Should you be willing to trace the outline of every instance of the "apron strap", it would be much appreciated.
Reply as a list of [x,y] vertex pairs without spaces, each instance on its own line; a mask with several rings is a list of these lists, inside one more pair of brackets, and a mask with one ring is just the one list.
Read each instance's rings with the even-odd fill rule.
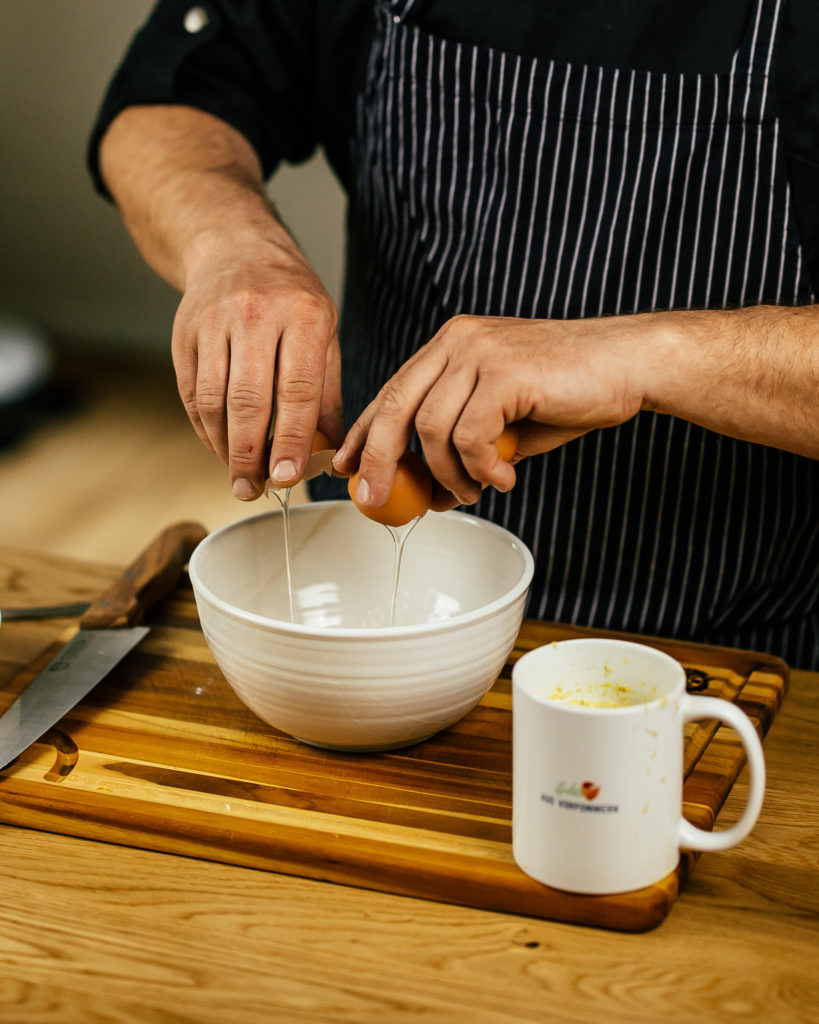
[[757,0],[752,6],[748,23],[743,37],[734,55],[731,69],[733,73],[751,72],[764,75],[771,75],[779,29],[781,24],[784,0]]

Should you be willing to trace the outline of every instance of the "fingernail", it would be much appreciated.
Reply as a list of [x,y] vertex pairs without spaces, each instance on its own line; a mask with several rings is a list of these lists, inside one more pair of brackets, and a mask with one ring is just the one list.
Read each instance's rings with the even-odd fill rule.
[[361,478],[358,483],[356,491],[356,500],[362,504],[367,504],[370,499],[370,487],[365,479]]
[[279,462],[275,465],[271,475],[271,479],[276,482],[285,482],[292,479],[296,474],[297,471],[295,463],[291,460],[287,459]]
[[238,478],[233,482],[232,491],[235,497],[242,500],[248,500],[254,498],[257,492],[255,487],[250,480],[243,478]]
[[337,451],[331,460],[333,464],[339,463],[344,461],[347,456],[347,451],[346,446],[342,445]]

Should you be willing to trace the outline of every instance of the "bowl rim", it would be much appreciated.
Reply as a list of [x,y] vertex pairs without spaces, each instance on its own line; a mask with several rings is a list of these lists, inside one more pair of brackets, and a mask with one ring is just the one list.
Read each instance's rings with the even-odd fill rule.
[[[491,521],[475,515],[454,510],[432,513],[437,516],[468,521],[472,527],[482,528],[509,540],[522,559],[520,576],[514,585],[493,601],[478,608],[449,617],[431,622],[384,627],[316,627],[268,617],[242,609],[215,594],[201,579],[198,565],[207,546],[216,542],[222,536],[257,520],[282,515],[281,509],[268,509],[263,512],[234,521],[211,532],[196,546],[189,560],[188,572],[196,597],[200,596],[225,614],[242,622],[274,628],[284,634],[334,640],[382,639],[403,638],[408,636],[440,633],[468,624],[479,622],[491,617],[504,608],[514,604],[529,588],[534,572],[534,558],[528,546],[509,530]],[[346,499],[334,499],[323,501],[311,501],[293,507],[290,511],[302,515],[298,510],[312,507],[327,508],[340,505],[354,507],[352,502]]]

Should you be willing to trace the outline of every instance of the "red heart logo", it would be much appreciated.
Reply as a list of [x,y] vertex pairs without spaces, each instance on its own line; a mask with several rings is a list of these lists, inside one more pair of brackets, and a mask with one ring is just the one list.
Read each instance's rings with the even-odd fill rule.
[[600,786],[590,781],[584,781],[581,786],[582,793],[589,801],[593,800],[600,792]]

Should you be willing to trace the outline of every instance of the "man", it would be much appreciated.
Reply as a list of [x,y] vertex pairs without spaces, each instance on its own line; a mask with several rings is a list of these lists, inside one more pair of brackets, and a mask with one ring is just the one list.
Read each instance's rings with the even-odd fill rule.
[[[344,436],[341,403],[356,420],[335,462],[340,474],[362,465],[358,499],[379,506],[388,494],[396,460],[415,430],[440,488],[436,507],[463,503],[510,528],[532,547],[537,562],[529,615],[771,650],[798,664],[819,665],[819,317],[813,304],[819,219],[813,211],[819,156],[811,148],[819,116],[809,52],[819,26],[807,0],[685,4],[672,14],[657,0],[487,4],[450,0],[218,1],[194,7],[164,0],[136,40],[110,90],[92,141],[93,162],[148,263],[183,292],[171,342],[180,393],[199,437],[227,462],[236,497],[255,499],[268,473],[281,486],[300,479],[316,425],[338,443]],[[262,184],[279,159],[302,160],[320,141],[350,197],[342,356],[333,304],[266,198]],[[523,421],[516,469],[498,460],[493,442],[510,420]],[[268,466],[264,447],[274,392],[278,419]]]

